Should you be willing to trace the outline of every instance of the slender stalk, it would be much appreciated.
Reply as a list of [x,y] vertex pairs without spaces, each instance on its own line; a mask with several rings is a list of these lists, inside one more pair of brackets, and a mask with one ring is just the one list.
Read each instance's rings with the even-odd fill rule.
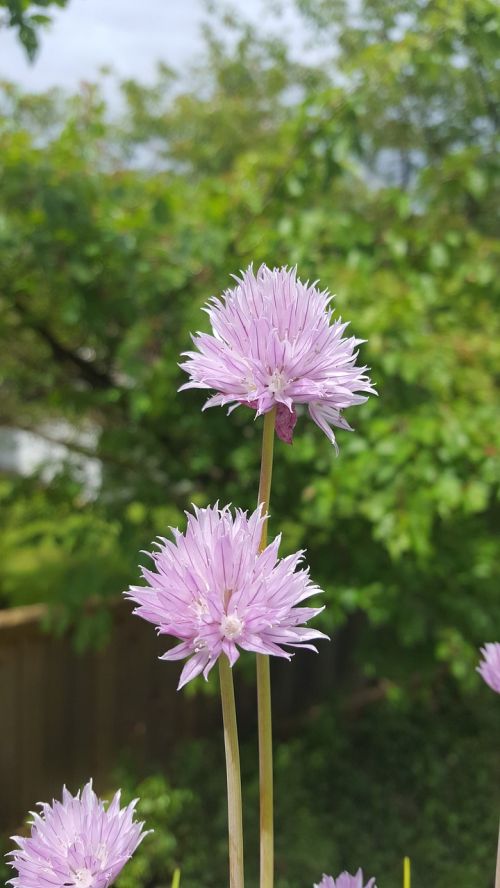
[[495,882],[495,888],[500,888],[500,829],[499,831],[499,835],[497,853],[496,871]]
[[[273,462],[274,440],[274,434],[276,414],[276,408],[265,414],[264,419],[261,458],[260,479],[259,483],[258,504],[262,504],[265,512],[269,509]],[[267,520],[262,531],[260,546],[260,551],[264,549],[267,543]]]
[[273,765],[270,667],[268,655],[257,654],[258,733],[259,737],[259,775],[260,797],[260,884],[261,888],[273,888],[274,870],[274,833],[273,810]]
[[410,858],[405,856],[404,861],[404,866],[403,868],[404,872],[403,876],[404,878],[404,888],[411,888],[411,877]]
[[219,658],[219,672],[222,706],[226,763],[228,810],[228,832],[230,888],[244,888],[243,842],[242,803],[240,765],[234,688],[232,672],[228,659],[222,654]]
[[180,871],[178,868],[174,871],[172,884],[171,888],[180,888]]
[[[272,715],[271,708],[270,667],[268,656],[257,654],[257,688],[258,710],[259,761],[260,811],[260,888],[273,888],[274,870],[273,783]],[[263,511],[267,512],[269,508],[273,460],[274,435],[276,407],[264,415],[264,422],[258,503],[263,505]],[[263,527],[260,545],[261,551],[267,546],[267,520]]]

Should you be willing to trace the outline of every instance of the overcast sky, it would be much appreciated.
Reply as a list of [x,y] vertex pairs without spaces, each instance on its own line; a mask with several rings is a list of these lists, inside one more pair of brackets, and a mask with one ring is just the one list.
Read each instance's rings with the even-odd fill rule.
[[[53,13],[53,24],[41,33],[41,49],[34,64],[30,64],[12,29],[0,29],[0,78],[14,80],[30,90],[38,90],[57,85],[72,89],[83,79],[92,79],[101,65],[110,65],[122,76],[145,80],[152,78],[156,61],[161,60],[174,67],[181,68],[196,58],[202,47],[200,26],[206,15],[203,0],[70,0],[68,7]],[[232,6],[242,11],[245,16],[262,23],[263,11],[266,7],[265,0],[232,0]],[[288,3],[286,27],[292,42],[297,42],[298,31],[297,22]]]

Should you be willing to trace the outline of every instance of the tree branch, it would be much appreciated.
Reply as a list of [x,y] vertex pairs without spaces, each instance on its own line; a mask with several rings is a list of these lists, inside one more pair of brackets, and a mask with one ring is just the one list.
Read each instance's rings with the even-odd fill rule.
[[52,331],[39,321],[30,316],[29,311],[18,297],[14,297],[15,307],[27,325],[31,329],[48,345],[54,358],[58,363],[75,368],[81,377],[92,387],[103,390],[115,387],[115,383],[110,373],[103,368],[98,367],[93,363],[86,360],[59,341]]

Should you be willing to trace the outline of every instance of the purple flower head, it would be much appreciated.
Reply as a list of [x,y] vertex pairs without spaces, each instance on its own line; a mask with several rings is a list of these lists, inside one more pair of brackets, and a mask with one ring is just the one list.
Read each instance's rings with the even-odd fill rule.
[[62,802],[54,801],[50,804],[41,804],[41,814],[33,813],[30,837],[12,837],[20,847],[9,853],[12,858],[9,865],[18,870],[18,875],[9,882],[15,888],[81,888],[106,888],[111,885],[146,834],[142,829],[144,824],[133,820],[136,801],[120,809],[120,792],[116,793],[107,810],[95,794],[90,781],[74,798],[64,787]]
[[484,659],[480,663],[477,670],[488,685],[496,692],[500,694],[500,643],[487,643],[480,649]]
[[279,536],[259,554],[259,546],[265,518],[260,507],[249,516],[239,509],[232,513],[228,507],[221,509],[217,506],[200,509],[194,507],[194,515],[189,513],[185,535],[172,528],[173,541],[161,538],[157,550],[151,554],[155,570],[141,569],[148,586],[132,586],[125,595],[139,605],[133,612],[158,626],[159,634],[168,634],[180,639],[180,643],[163,655],[162,659],[175,660],[189,657],[180,677],[179,688],[202,672],[206,678],[220,655],[225,653],[232,667],[239,655],[239,649],[291,658],[281,645],[315,648],[307,642],[326,635],[302,625],[324,609],[295,606],[320,590],[310,581],[308,569],[295,570],[304,555],[300,552],[278,559]]
[[255,408],[258,416],[277,406],[276,432],[285,442],[291,443],[296,416],[295,405],[307,403],[311,417],[337,449],[333,426],[352,431],[342,414],[343,409],[366,401],[367,397],[359,393],[375,393],[365,367],[356,366],[357,346],[364,341],[343,335],[348,325],[339,319],[332,323],[331,295],[297,279],[295,269],[270,269],[262,265],[255,276],[251,265],[238,279],[236,288],[225,290],[222,299],[212,298],[206,308],[214,334],[199,333],[192,339],[197,350],[184,353],[187,360],[180,365],[191,378],[181,389],[194,388],[212,389],[217,392],[206,403],[204,407],[245,404]]
[[359,869],[355,876],[351,875],[345,872],[340,875],[335,879],[331,876],[323,875],[322,881],[318,884],[313,887],[315,888],[376,888],[375,883],[375,878],[371,878],[364,887],[363,870]]

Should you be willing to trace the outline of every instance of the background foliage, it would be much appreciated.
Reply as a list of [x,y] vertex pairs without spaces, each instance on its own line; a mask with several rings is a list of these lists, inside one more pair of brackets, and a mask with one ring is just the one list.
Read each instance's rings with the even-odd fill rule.
[[[305,17],[328,31],[336,63],[305,67],[288,58],[286,47],[234,26],[230,43],[210,32],[205,63],[187,88],[163,68],[154,87],[122,83],[123,116],[110,115],[98,86],[86,84],[79,95],[23,95],[10,83],[2,91],[0,217],[2,424],[67,442],[72,456],[48,484],[40,477],[2,479],[1,593],[5,603],[38,600],[79,604],[87,596],[116,595],[133,574],[137,551],[193,501],[204,504],[219,497],[251,505],[255,498],[259,429],[243,408],[229,420],[218,410],[201,417],[202,395],[175,393],[182,379],[176,363],[192,331],[207,323],[199,305],[230,283],[229,275],[250,263],[297,263],[302,277],[318,277],[337,294],[337,311],[351,319],[382,397],[350,415],[357,433],[343,436],[338,460],[310,423],[300,420],[293,448],[279,447],[272,518],[290,548],[306,544],[314,575],[327,588],[329,629],[361,610],[378,629],[363,638],[363,666],[398,682],[416,671],[431,677],[445,660],[456,674],[469,672],[478,642],[488,636],[500,617],[495,529],[498,525],[499,436],[495,384],[499,355],[497,206],[499,171],[496,153],[498,81],[494,58],[499,22],[498,7],[483,0],[431,8],[369,2],[359,22],[350,22],[343,4],[302,4]],[[98,458],[103,474],[98,497],[85,490],[80,458]]]
[[[496,389],[500,352],[498,204],[499,6],[489,0],[451,0],[429,4],[365,0],[358,11],[340,0],[298,0],[297,6],[315,47],[308,63],[296,61],[285,43],[265,38],[231,17],[207,32],[207,55],[187,81],[161,65],[155,85],[120,83],[120,113],[107,107],[102,86],[86,83],[76,96],[57,91],[27,96],[11,83],[3,83],[0,102],[0,326],[1,424],[65,443],[68,458],[25,479],[5,472],[0,479],[0,595],[3,605],[48,601],[57,627],[72,625],[79,645],[105,638],[107,602],[136,577],[137,552],[170,524],[183,523],[182,509],[219,498],[252,507],[255,499],[260,428],[243,407],[228,419],[221,410],[201,415],[202,395],[175,392],[183,380],[176,363],[192,332],[207,325],[199,307],[249,263],[297,264],[302,278],[316,279],[336,293],[337,309],[368,342],[361,349],[381,396],[348,415],[356,434],[341,433],[338,460],[313,424],[300,417],[293,446],[278,445],[272,512],[272,529],[283,529],[285,549],[306,545],[313,575],[326,591],[325,629],[349,626],[349,664],[369,682],[382,682],[391,699],[433,704],[451,674],[465,695],[476,688],[477,645],[498,635],[499,426]],[[88,459],[101,470],[98,490],[88,482]],[[95,618],[82,609],[89,597],[103,604]],[[451,866],[446,877],[458,886],[460,877]],[[463,886],[479,882],[465,873]]]
[[[323,871],[338,873],[345,868],[354,873],[362,861],[366,877],[374,873],[381,888],[402,888],[402,858],[408,851],[412,857],[412,885],[438,887],[491,885],[492,853],[499,772],[495,735],[499,720],[493,708],[458,703],[444,695],[429,732],[429,709],[414,705],[411,712],[384,706],[348,720],[334,705],[299,725],[295,735],[276,745],[277,846],[276,851],[276,888],[301,888],[315,884]],[[217,888],[226,882],[225,801],[218,790],[224,777],[218,744],[196,743],[179,753],[174,770],[191,789],[171,785],[162,776],[149,777],[139,785],[132,779],[127,796],[141,795],[140,812],[156,830],[124,871],[117,888],[130,888],[138,884],[166,885],[176,866],[182,867],[182,883],[185,888]],[[247,829],[246,838],[247,882],[258,885],[258,843],[254,826],[258,821],[258,797],[254,744],[246,744],[243,751]],[[449,718],[454,720],[457,736],[450,745]],[[201,798],[195,787],[205,788]]]
[[[65,7],[69,0],[29,0],[0,0],[0,26],[12,27],[16,29],[20,40],[30,60],[34,59],[39,46],[38,31],[51,22],[50,15],[47,15],[51,7]],[[3,8],[5,13],[1,14]]]

